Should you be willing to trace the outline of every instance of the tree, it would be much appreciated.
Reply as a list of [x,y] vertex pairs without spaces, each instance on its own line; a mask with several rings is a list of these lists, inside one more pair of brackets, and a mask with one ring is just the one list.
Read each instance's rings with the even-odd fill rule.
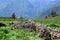
[[46,16],[45,18],[47,19],[49,17]]
[[51,16],[53,17],[57,16],[56,12],[52,11]]
[[14,12],[12,15],[13,20],[14,19],[16,19],[16,16]]

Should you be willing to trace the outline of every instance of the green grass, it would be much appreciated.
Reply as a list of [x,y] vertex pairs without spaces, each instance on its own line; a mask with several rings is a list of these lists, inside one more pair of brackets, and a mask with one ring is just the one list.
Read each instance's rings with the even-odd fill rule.
[[0,40],[41,40],[41,38],[39,38],[40,33],[30,32],[25,31],[25,29],[14,29],[12,30],[9,25],[9,23],[13,23],[11,22],[15,23],[19,23],[27,21],[25,20],[20,20],[14,19],[16,20],[12,19],[0,19],[0,23],[3,23],[7,25],[7,27],[4,27],[0,28]]
[[[37,36],[41,34],[40,33],[30,32],[25,31],[25,29],[16,29],[12,30],[10,27],[5,27],[7,28],[3,27],[3,28],[0,28],[0,40],[43,40]],[[53,27],[55,27],[60,29],[60,17],[56,16],[58,17],[53,17],[42,20],[34,20],[36,23],[41,24],[47,25]],[[8,26],[10,25],[8,24],[13,22],[14,23],[19,23],[27,21],[25,20],[20,20],[14,19],[16,20],[12,19],[0,19],[0,23],[4,23]]]
[[24,30],[26,29],[13,29],[13,30],[9,27],[5,27],[7,28],[4,27],[2,28],[0,28],[0,40],[41,40],[37,35],[39,34],[34,32],[28,32]]
[[40,24],[49,25],[50,27],[50,25],[54,27],[52,24],[53,24],[60,27],[60,16],[55,16],[57,17],[51,17],[46,19],[40,20],[35,20],[36,23]]
[[3,23],[7,25],[8,27],[10,22],[11,24],[13,22],[14,23],[18,23],[25,22],[27,20],[23,20],[15,19],[0,19],[0,23]]

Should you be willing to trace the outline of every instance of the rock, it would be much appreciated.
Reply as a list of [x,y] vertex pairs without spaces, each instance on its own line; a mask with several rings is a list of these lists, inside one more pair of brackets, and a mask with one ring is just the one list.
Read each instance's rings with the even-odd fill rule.
[[40,32],[40,36],[39,37],[43,38],[45,40],[60,40],[60,30],[58,30],[55,28],[47,27],[43,25],[36,25],[36,32]]
[[16,28],[21,29],[21,28],[30,29],[27,31],[36,31],[36,27],[34,22],[28,21],[24,23],[18,23],[13,25],[12,28]]
[[39,37],[43,38],[45,40],[60,40],[60,30],[54,29],[56,28],[46,27],[46,25],[41,24],[37,24],[33,21],[29,20],[29,21],[22,23],[18,23],[13,25],[12,28],[16,28],[20,29],[23,28],[30,32],[31,31],[33,31],[40,32],[40,33]]

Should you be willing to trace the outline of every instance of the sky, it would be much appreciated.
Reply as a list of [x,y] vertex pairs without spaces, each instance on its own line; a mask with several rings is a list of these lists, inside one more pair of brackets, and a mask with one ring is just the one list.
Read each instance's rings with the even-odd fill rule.
[[37,5],[38,9],[40,7],[41,12],[46,9],[46,10],[51,7],[60,2],[60,0],[36,0],[38,1],[35,0],[31,1],[33,0],[28,0],[36,7]]
[[0,16],[11,16],[13,12],[16,12],[17,17],[21,16],[25,17],[29,17],[27,18],[32,17],[30,18],[36,17],[36,16],[50,8],[56,4],[60,2],[60,0],[0,0]]

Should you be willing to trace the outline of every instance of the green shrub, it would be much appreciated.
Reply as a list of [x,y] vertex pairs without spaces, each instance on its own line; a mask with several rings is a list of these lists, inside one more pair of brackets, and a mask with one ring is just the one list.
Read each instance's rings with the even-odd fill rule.
[[53,23],[46,26],[55,27],[60,27],[60,26]]

